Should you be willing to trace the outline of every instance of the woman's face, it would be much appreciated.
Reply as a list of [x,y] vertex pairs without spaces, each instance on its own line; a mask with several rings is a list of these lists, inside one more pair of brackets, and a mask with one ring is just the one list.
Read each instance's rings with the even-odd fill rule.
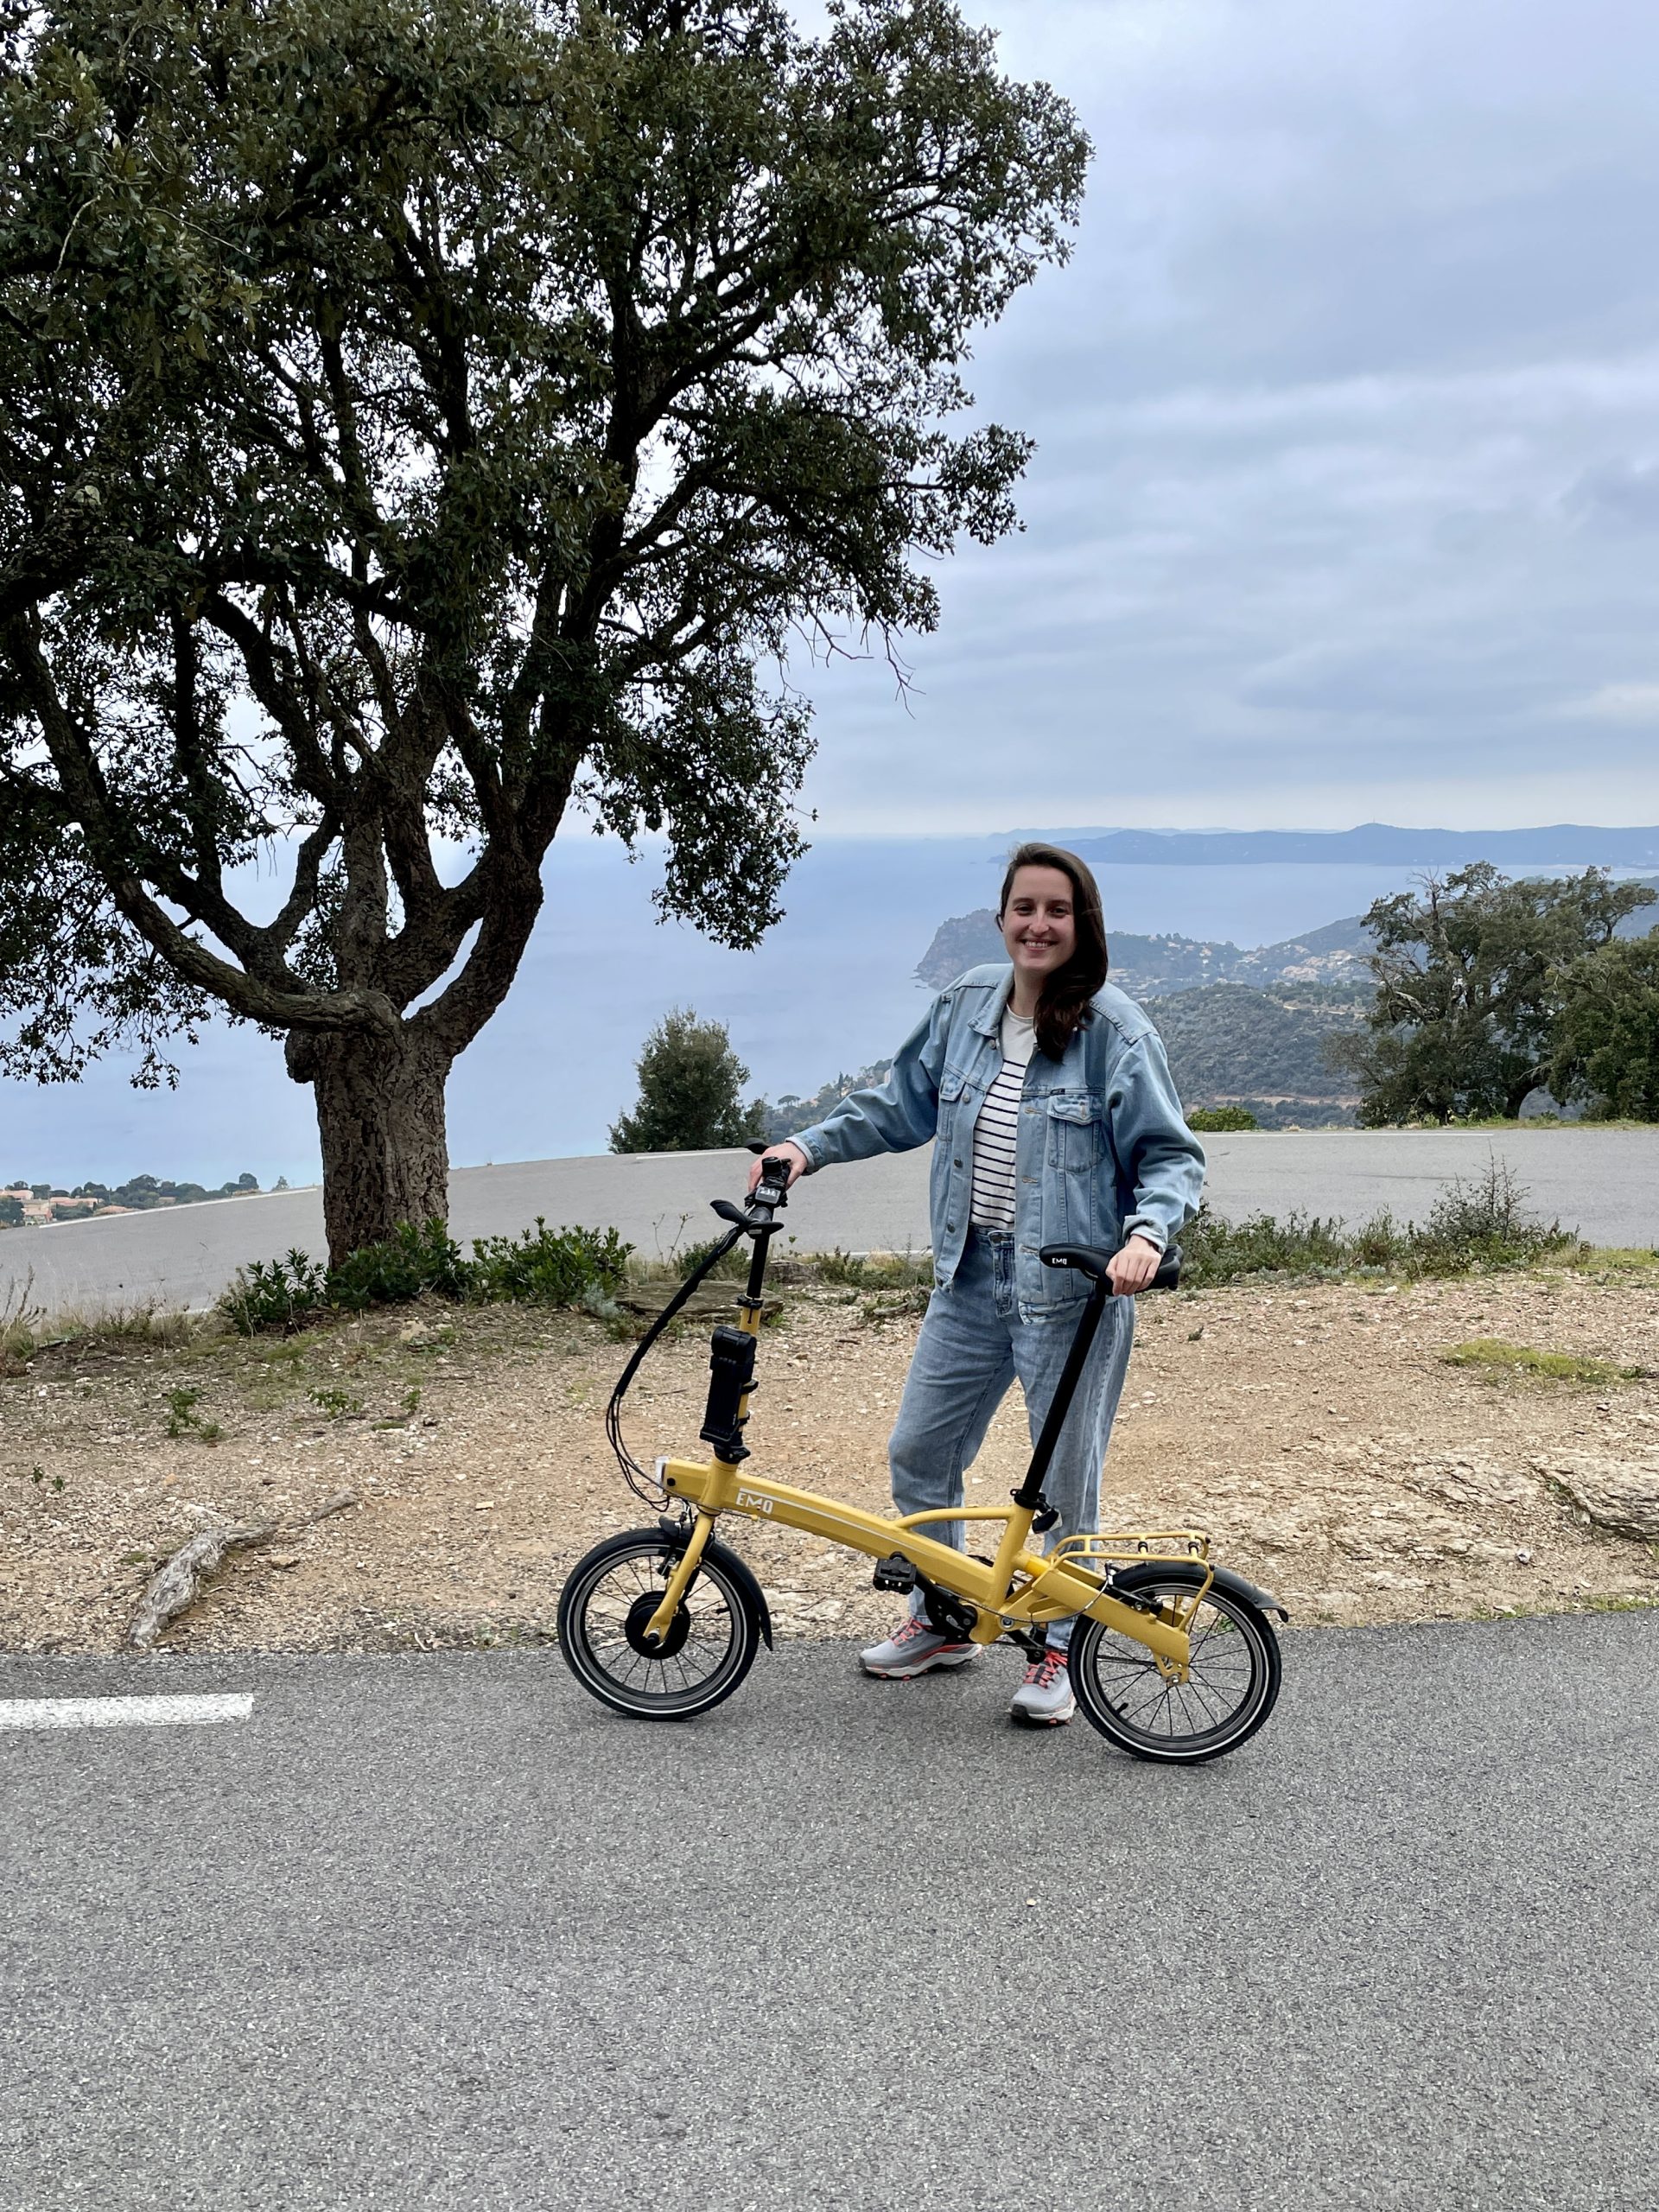
[[1039,985],[1071,957],[1076,947],[1075,895],[1071,880],[1064,870],[1047,867],[1027,866],[1016,870],[999,924],[1017,976],[1022,976]]

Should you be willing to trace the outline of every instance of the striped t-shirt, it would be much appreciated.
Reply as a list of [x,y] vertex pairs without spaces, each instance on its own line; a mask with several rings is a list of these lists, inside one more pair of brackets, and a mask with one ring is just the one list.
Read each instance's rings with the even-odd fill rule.
[[1034,1020],[1014,1015],[1010,1006],[1004,1010],[1001,1030],[1002,1067],[988,1091],[974,1129],[971,1223],[982,1228],[1011,1232],[1015,1217],[1017,1127],[1027,1069],[1034,1050]]

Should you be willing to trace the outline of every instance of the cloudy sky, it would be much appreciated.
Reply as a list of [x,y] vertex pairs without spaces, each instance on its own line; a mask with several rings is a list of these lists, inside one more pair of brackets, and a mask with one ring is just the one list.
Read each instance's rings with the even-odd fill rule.
[[943,627],[913,652],[918,695],[899,714],[885,671],[815,677],[823,752],[810,787],[825,831],[976,830],[1033,823],[1340,827],[1364,818],[1476,825],[1659,820],[1659,141],[1653,114],[1659,15],[1631,0],[974,0],[972,16],[1001,27],[1005,66],[1056,83],[1079,107],[1097,149],[1076,259],[1042,278],[982,346],[973,381],[984,410],[1039,437],[1020,540],[950,564]]

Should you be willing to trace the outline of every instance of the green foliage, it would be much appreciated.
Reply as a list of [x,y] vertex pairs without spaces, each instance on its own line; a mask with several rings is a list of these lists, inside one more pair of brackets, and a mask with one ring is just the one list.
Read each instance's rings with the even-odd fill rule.
[[765,1134],[765,1107],[760,1101],[744,1106],[739,1095],[749,1072],[733,1051],[725,1026],[715,1020],[701,1021],[691,1009],[672,1008],[650,1033],[637,1065],[640,1094],[633,1111],[622,1115],[609,1132],[613,1153],[700,1150],[734,1146]]
[[238,1268],[232,1284],[218,1300],[219,1310],[238,1332],[247,1337],[276,1329],[288,1334],[328,1302],[327,1270],[302,1251],[291,1249],[284,1260],[255,1261]]
[[166,1433],[171,1439],[191,1437],[208,1444],[216,1443],[222,1437],[222,1429],[217,1422],[202,1419],[195,1410],[203,1395],[200,1389],[181,1388],[173,1389],[168,1395],[168,1416]]
[[242,1267],[218,1306],[236,1332],[247,1337],[277,1329],[289,1333],[303,1321],[329,1309],[353,1312],[433,1294],[455,1300],[582,1306],[613,1312],[612,1294],[624,1283],[631,1248],[613,1230],[568,1227],[551,1231],[539,1217],[532,1231],[473,1240],[473,1256],[467,1260],[441,1224],[401,1224],[392,1238],[357,1250],[340,1268],[327,1271],[303,1252],[291,1250],[284,1260]]
[[1241,1107],[1230,1106],[1194,1109],[1187,1112],[1185,1119],[1191,1129],[1198,1134],[1240,1133],[1260,1130],[1261,1125],[1255,1115]]
[[[245,1173],[213,1189],[192,1181],[177,1182],[143,1173],[114,1187],[90,1179],[65,1191],[46,1184],[29,1185],[23,1178],[0,1190],[0,1227],[23,1225],[26,1221],[22,1196],[64,1201],[51,1207],[51,1217],[55,1220],[81,1218],[115,1205],[141,1211],[169,1205],[181,1205],[257,1192],[259,1185],[252,1173]],[[93,1200],[90,1207],[78,1201]]]
[[1548,1079],[1551,1092],[1563,1101],[1583,1099],[1600,1116],[1659,1122],[1659,931],[1643,937],[1611,941],[1558,972],[1560,1005],[1554,1029]]
[[346,1311],[360,1311],[371,1306],[408,1302],[427,1292],[457,1300],[467,1294],[471,1277],[460,1249],[442,1223],[435,1220],[418,1227],[407,1223],[398,1224],[389,1239],[359,1248],[327,1274],[328,1302]]
[[819,1255],[812,1263],[818,1279],[824,1283],[871,1291],[895,1291],[931,1287],[935,1277],[931,1255],[875,1251],[863,1255],[843,1252],[837,1247],[830,1255]]
[[1575,1256],[1586,1249],[1557,1223],[1544,1224],[1528,1212],[1525,1192],[1505,1164],[1493,1159],[1484,1174],[1468,1182],[1457,1179],[1442,1191],[1422,1224],[1399,1224],[1386,1210],[1351,1230],[1343,1221],[1292,1212],[1282,1218],[1262,1214],[1232,1224],[1205,1207],[1181,1233],[1184,1285],[1197,1288],[1255,1275],[1330,1275],[1357,1271],[1416,1278],[1526,1268],[1545,1259]]
[[76,1186],[68,1195],[74,1198],[92,1197],[105,1204],[146,1211],[168,1204],[185,1205],[255,1193],[260,1187],[255,1176],[245,1172],[232,1181],[227,1181],[214,1189],[190,1180],[180,1182],[142,1173],[115,1187],[90,1180]]
[[1555,1223],[1545,1224],[1531,1215],[1527,1204],[1528,1193],[1507,1164],[1491,1154],[1485,1171],[1471,1179],[1454,1179],[1437,1197],[1422,1227],[1411,1232],[1425,1254],[1443,1254],[1457,1262],[1501,1266],[1525,1262],[1577,1243],[1578,1240]]
[[1364,1033],[1331,1044],[1332,1061],[1354,1073],[1362,1090],[1359,1120],[1368,1127],[1424,1120],[1445,1123],[1460,1116],[1517,1115],[1528,1094],[1548,1080],[1561,1002],[1560,973],[1608,944],[1621,921],[1656,896],[1645,885],[1614,884],[1605,869],[1554,880],[1510,881],[1488,863],[1478,863],[1443,879],[1427,878],[1421,894],[1408,892],[1376,901],[1365,918],[1377,945],[1370,964],[1377,989]]
[[1196,1288],[1256,1274],[1339,1271],[1348,1262],[1351,1246],[1340,1220],[1312,1217],[1294,1211],[1283,1218],[1261,1214],[1234,1223],[1216,1215],[1206,1205],[1180,1234],[1183,1285]]
[[632,1249],[610,1227],[602,1231],[577,1226],[549,1231],[543,1218],[537,1216],[534,1235],[527,1229],[515,1240],[503,1236],[473,1241],[474,1259],[466,1268],[466,1295],[476,1300],[563,1306],[576,1305],[594,1291],[611,1296],[626,1281],[627,1259]]
[[314,1389],[308,1394],[311,1400],[331,1422],[359,1415],[363,1410],[363,1400],[337,1386],[325,1386]]
[[[671,1255],[672,1270],[683,1280],[696,1270],[724,1240],[723,1236],[708,1239],[676,1251]],[[750,1262],[750,1247],[747,1240],[741,1240],[723,1256],[712,1272],[712,1281],[747,1279]]]

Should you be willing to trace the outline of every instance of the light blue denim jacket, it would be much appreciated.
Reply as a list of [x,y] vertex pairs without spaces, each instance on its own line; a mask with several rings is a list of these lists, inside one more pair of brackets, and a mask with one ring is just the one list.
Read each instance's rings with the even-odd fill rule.
[[[1015,1291],[1023,1315],[1056,1311],[1088,1295],[1086,1278],[1041,1265],[1037,1252],[1044,1243],[1071,1242],[1115,1249],[1133,1231],[1163,1248],[1198,1209],[1205,1166],[1203,1150],[1185,1123],[1159,1036],[1150,1020],[1124,994],[1108,983],[1092,999],[1093,1017],[1076,1033],[1058,1064],[1038,1051],[1027,1067],[1016,1148]],[[935,1140],[929,1209],[936,1282],[948,1288],[962,1257],[970,1222],[974,1125],[988,1090],[1003,1065],[999,1028],[1014,978],[1011,964],[974,967],[942,991],[898,1053],[886,1083],[851,1093],[824,1120],[793,1136],[814,1170]]]

